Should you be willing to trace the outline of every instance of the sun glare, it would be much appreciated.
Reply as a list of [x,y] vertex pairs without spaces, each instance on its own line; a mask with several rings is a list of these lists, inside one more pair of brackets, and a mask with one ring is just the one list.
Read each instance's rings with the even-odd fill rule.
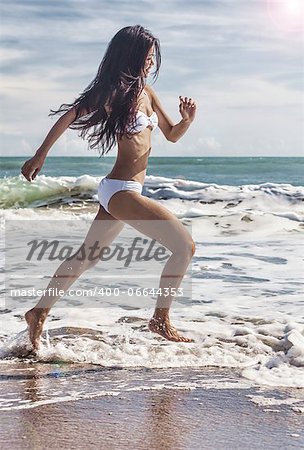
[[271,19],[277,27],[288,32],[299,31],[303,31],[304,27],[304,0],[268,0],[267,4],[268,10],[269,15]]
[[303,8],[303,0],[287,0],[286,5],[287,8],[289,12],[293,14],[297,14],[301,13],[301,9]]

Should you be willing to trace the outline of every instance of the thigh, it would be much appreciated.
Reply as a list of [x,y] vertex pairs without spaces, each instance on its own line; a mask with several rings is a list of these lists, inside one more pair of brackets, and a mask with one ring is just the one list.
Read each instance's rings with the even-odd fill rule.
[[125,223],[115,218],[110,214],[100,205],[98,212],[93,221],[82,245],[85,246],[86,250],[95,245],[102,247],[110,245],[111,243],[124,227]]
[[109,203],[108,208],[112,216],[119,220],[129,224],[140,232],[151,238],[156,240],[173,252],[181,249],[185,251],[185,248],[194,249],[194,244],[191,235],[177,217],[166,208],[158,202],[135,192],[129,191],[120,191],[113,195]]

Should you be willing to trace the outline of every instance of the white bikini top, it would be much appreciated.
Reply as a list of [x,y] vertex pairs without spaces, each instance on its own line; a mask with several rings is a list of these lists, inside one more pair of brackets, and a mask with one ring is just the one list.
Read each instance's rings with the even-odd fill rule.
[[127,131],[132,134],[137,133],[142,131],[149,126],[153,127],[152,128],[152,131],[156,129],[158,125],[158,117],[155,111],[153,112],[151,116],[147,116],[146,114],[141,111],[137,111],[135,123],[128,126]]

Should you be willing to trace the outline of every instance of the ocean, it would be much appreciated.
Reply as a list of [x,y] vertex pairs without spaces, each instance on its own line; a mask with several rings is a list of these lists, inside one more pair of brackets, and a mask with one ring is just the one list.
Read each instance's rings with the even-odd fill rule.
[[[241,185],[269,183],[290,184],[297,186],[304,184],[304,158],[298,157],[156,157],[150,156],[146,175],[186,179],[206,183],[229,185]],[[85,174],[95,177],[100,177],[110,171],[116,158],[107,156],[108,157],[50,157],[46,159],[42,172],[45,176],[56,177],[65,176],[78,177]],[[15,177],[20,174],[20,168],[27,158],[21,157],[1,157],[0,178]]]
[[[9,229],[15,231],[13,250],[17,258],[23,252],[25,234],[31,228],[47,231],[53,223],[58,227],[58,236],[68,241],[73,232],[81,241],[98,211],[97,190],[100,179],[110,171],[114,161],[113,157],[49,157],[36,180],[30,184],[19,173],[25,158],[1,157],[0,161],[1,261],[10,270],[2,271],[2,289],[0,345],[0,367],[7,380],[14,379],[10,396],[0,394],[0,410],[13,411],[61,401],[94,397],[132,390],[176,388],[195,389],[206,385],[206,377],[202,376],[208,368],[231,370],[238,374],[228,388],[254,386],[261,389],[253,401],[262,406],[269,405],[270,399],[266,389],[285,389],[281,402],[298,413],[304,413],[304,398],[298,394],[304,386],[304,291],[303,284],[304,262],[304,158],[244,157],[150,157],[143,195],[156,200],[175,214],[192,235],[196,245],[190,271],[191,295],[173,303],[171,317],[174,326],[196,341],[191,344],[169,342],[149,332],[146,324],[153,313],[154,300],[145,298],[141,301],[134,295],[124,299],[112,297],[86,300],[85,296],[71,297],[65,296],[56,303],[50,314],[36,360],[25,354],[29,344],[23,314],[39,298],[11,299],[7,288],[15,282],[20,287],[46,286],[50,273],[44,273],[42,266],[36,265],[37,273],[32,280],[26,267],[8,260]],[[67,373],[69,365],[86,365],[87,374],[79,385],[71,379],[64,390],[55,387],[51,394],[45,389],[36,397],[25,403],[20,387],[36,363],[41,375],[57,378]],[[130,375],[97,382],[90,369],[125,370]],[[129,281],[115,277],[115,285],[140,286],[140,269],[129,272]],[[78,288],[97,285],[88,271],[75,284]],[[100,277],[107,272],[108,281],[113,273],[103,261],[95,272]],[[211,388],[222,388],[226,378],[214,376]],[[158,287],[158,278],[154,277],[153,286]]]

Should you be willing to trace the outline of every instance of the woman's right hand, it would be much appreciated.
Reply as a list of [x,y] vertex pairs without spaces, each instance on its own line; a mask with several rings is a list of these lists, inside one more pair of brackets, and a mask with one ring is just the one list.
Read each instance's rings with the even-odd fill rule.
[[35,179],[37,175],[40,171],[43,165],[45,160],[45,156],[37,155],[37,154],[25,162],[21,169],[21,172],[28,181],[31,181]]

